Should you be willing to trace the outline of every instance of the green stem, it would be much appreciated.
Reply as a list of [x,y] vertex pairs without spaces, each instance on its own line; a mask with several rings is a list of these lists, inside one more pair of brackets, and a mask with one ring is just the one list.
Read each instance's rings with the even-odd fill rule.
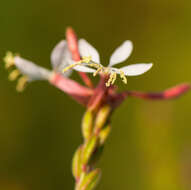
[[72,166],[73,174],[74,177],[76,182],[75,186],[75,190],[94,190],[99,181],[101,174],[101,170],[97,168],[96,167],[97,163],[100,158],[102,154],[105,142],[110,132],[111,127],[110,126],[108,122],[109,118],[111,114],[111,107],[107,105],[104,105],[95,113],[92,111],[87,110],[84,115],[82,122],[82,132],[84,140],[83,144],[79,147],[74,155],[73,160]]

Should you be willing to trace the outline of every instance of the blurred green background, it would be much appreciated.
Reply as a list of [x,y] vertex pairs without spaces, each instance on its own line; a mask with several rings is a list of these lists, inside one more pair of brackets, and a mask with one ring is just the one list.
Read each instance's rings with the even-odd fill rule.
[[[107,64],[110,55],[116,47],[126,39],[132,40],[135,46],[133,54],[127,63],[154,62],[154,68],[143,76],[129,78],[127,87],[119,82],[120,88],[127,89],[150,91],[159,91],[181,82],[191,82],[191,1],[167,0],[109,0],[85,1],[69,0],[26,0],[0,0],[0,57],[2,58],[7,50],[18,52],[24,57],[33,61],[42,66],[50,68],[50,52],[57,42],[64,38],[66,26],[73,26],[79,37],[85,38],[99,50],[102,59],[102,63]],[[8,73],[4,69],[4,65],[1,60],[0,71],[0,171],[0,190],[48,190],[73,189],[74,181],[71,174],[71,158],[78,145],[82,142],[80,124],[84,109],[59,90],[45,82],[36,82],[29,85],[23,94],[16,93],[15,83],[9,82],[7,78]],[[171,101],[158,102],[146,101],[129,98],[124,103],[115,113],[112,120],[113,129],[103,156],[99,164],[103,171],[102,179],[98,189],[120,190],[124,189],[139,190],[191,190],[191,92],[179,99]]]

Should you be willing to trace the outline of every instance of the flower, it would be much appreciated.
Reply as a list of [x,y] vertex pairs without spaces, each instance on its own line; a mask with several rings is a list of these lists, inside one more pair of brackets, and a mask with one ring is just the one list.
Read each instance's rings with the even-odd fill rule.
[[18,79],[17,90],[22,92],[27,81],[28,82],[29,82],[37,80],[50,80],[53,72],[61,73],[64,77],[69,77],[72,71],[70,69],[67,73],[62,73],[62,70],[69,65],[73,63],[71,54],[69,50],[68,49],[67,42],[64,40],[60,41],[53,50],[51,54],[51,62],[53,70],[53,71],[44,68],[39,66],[32,62],[22,58],[21,57],[17,55],[15,56],[10,52],[7,53],[4,59],[6,66],[7,69],[14,65],[17,69],[14,70],[10,73],[9,78],[11,81],[16,80],[20,75],[24,75]]
[[[100,63],[100,59],[99,54],[96,49],[85,40],[80,38],[79,43],[79,50],[81,57],[82,55],[82,59],[80,62],[76,62],[73,66],[71,64],[70,68],[74,66],[74,69],[81,72],[94,73],[94,76],[99,73],[108,74],[110,75],[109,79],[106,84],[106,86],[109,86],[114,83],[117,77],[118,73],[122,79],[124,83],[127,83],[127,80],[125,76],[135,76],[140,75],[146,72],[151,68],[153,64],[151,63],[142,63],[130,65],[119,68],[117,68],[113,67],[113,66],[123,62],[128,59],[131,54],[133,49],[133,45],[131,41],[126,41],[114,51],[110,58],[109,64],[106,68]],[[96,70],[88,67],[93,67],[97,69],[98,70]],[[67,71],[67,69],[64,70]]]
[[[137,64],[124,67],[118,69],[113,66],[126,60],[131,54],[133,47],[132,43],[130,41],[126,41],[118,48],[115,51],[112,55],[108,67],[104,67],[100,62],[99,54],[96,49],[83,39],[78,41],[77,37],[73,29],[69,27],[66,31],[66,42],[64,39],[56,45],[51,54],[52,71],[41,67],[31,62],[9,52],[5,56],[4,60],[6,64],[5,67],[8,69],[13,66],[18,68],[10,72],[9,79],[12,80],[16,80],[20,75],[24,75],[18,79],[17,91],[22,91],[27,82],[38,80],[47,80],[52,85],[63,91],[79,103],[85,106],[90,110],[98,110],[99,107],[106,104],[111,106],[113,109],[117,107],[128,97],[132,97],[153,100],[165,100],[175,98],[187,92],[191,88],[190,84],[182,84],[158,93],[150,93],[135,91],[129,91],[118,92],[116,86],[107,87],[114,83],[117,74],[120,74],[124,82],[127,82],[125,75],[130,76],[140,75],[149,70],[152,66],[152,64]],[[68,77],[71,73],[70,67],[76,69],[74,70],[81,71],[79,74],[86,86],[82,85]],[[85,73],[94,73],[95,76],[98,73],[102,74],[99,83],[94,87],[90,79]],[[107,80],[109,75],[109,81]]]

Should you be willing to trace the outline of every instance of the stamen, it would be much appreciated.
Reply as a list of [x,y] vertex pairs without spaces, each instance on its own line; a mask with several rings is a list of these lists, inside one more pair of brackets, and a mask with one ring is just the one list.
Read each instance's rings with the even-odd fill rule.
[[16,89],[18,92],[22,92],[24,89],[28,80],[28,77],[26,76],[22,76],[18,81],[16,88]]
[[7,69],[14,65],[14,56],[11,52],[7,52],[5,58],[4,56],[5,68]]
[[79,62],[72,64],[62,70],[63,73],[69,70],[74,67],[82,64],[80,60]]
[[81,62],[88,63],[90,63],[92,59],[92,57],[90,56],[83,56]]
[[103,67],[99,64],[91,61],[91,62],[86,65],[97,69],[99,69],[101,66],[101,68]]
[[16,80],[19,76],[21,74],[19,70],[16,69],[14,70],[10,73],[8,78],[9,78],[10,81],[12,81]]
[[117,73],[113,73],[113,79],[111,83],[113,85],[117,78]]
[[81,57],[83,58],[79,61],[75,63],[70,65],[62,70],[63,73],[69,70],[70,69],[71,69],[76,66],[81,65],[85,65],[96,68],[97,70],[94,74],[95,77],[102,69],[103,68],[102,65],[99,64],[92,61],[91,58],[92,60],[91,56],[87,56],[89,57]]
[[100,72],[102,71],[102,67],[99,67],[93,74],[94,77]]
[[120,76],[122,80],[126,85],[127,83],[127,79],[123,71],[122,70],[118,70],[120,71]]
[[116,77],[116,73],[111,73],[109,77],[109,79],[106,84],[107,88],[108,87],[113,83],[113,80],[115,83]]

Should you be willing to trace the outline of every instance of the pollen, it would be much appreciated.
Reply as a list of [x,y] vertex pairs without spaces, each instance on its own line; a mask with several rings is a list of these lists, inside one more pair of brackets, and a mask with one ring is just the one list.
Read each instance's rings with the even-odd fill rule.
[[103,68],[100,66],[93,74],[94,77],[99,73],[101,72]]
[[123,71],[122,70],[118,70],[120,71],[120,76],[122,80],[126,85],[127,83],[127,79]]
[[18,69],[13,70],[11,73],[10,73],[8,78],[9,78],[10,81],[13,81],[17,79],[21,73],[20,72]]
[[114,71],[113,73],[111,73],[107,82],[106,85],[108,87],[114,84],[115,80],[116,82],[117,75]]
[[91,62],[92,61],[92,57],[90,56],[83,56],[81,60],[79,61],[82,62],[87,63],[87,64]]
[[22,92],[24,89],[28,81],[28,77],[26,76],[21,76],[23,77],[19,78],[16,88],[16,89],[18,92]]
[[13,53],[9,52],[7,52],[5,58],[4,56],[5,68],[8,69],[12,66],[14,65],[14,57]]

